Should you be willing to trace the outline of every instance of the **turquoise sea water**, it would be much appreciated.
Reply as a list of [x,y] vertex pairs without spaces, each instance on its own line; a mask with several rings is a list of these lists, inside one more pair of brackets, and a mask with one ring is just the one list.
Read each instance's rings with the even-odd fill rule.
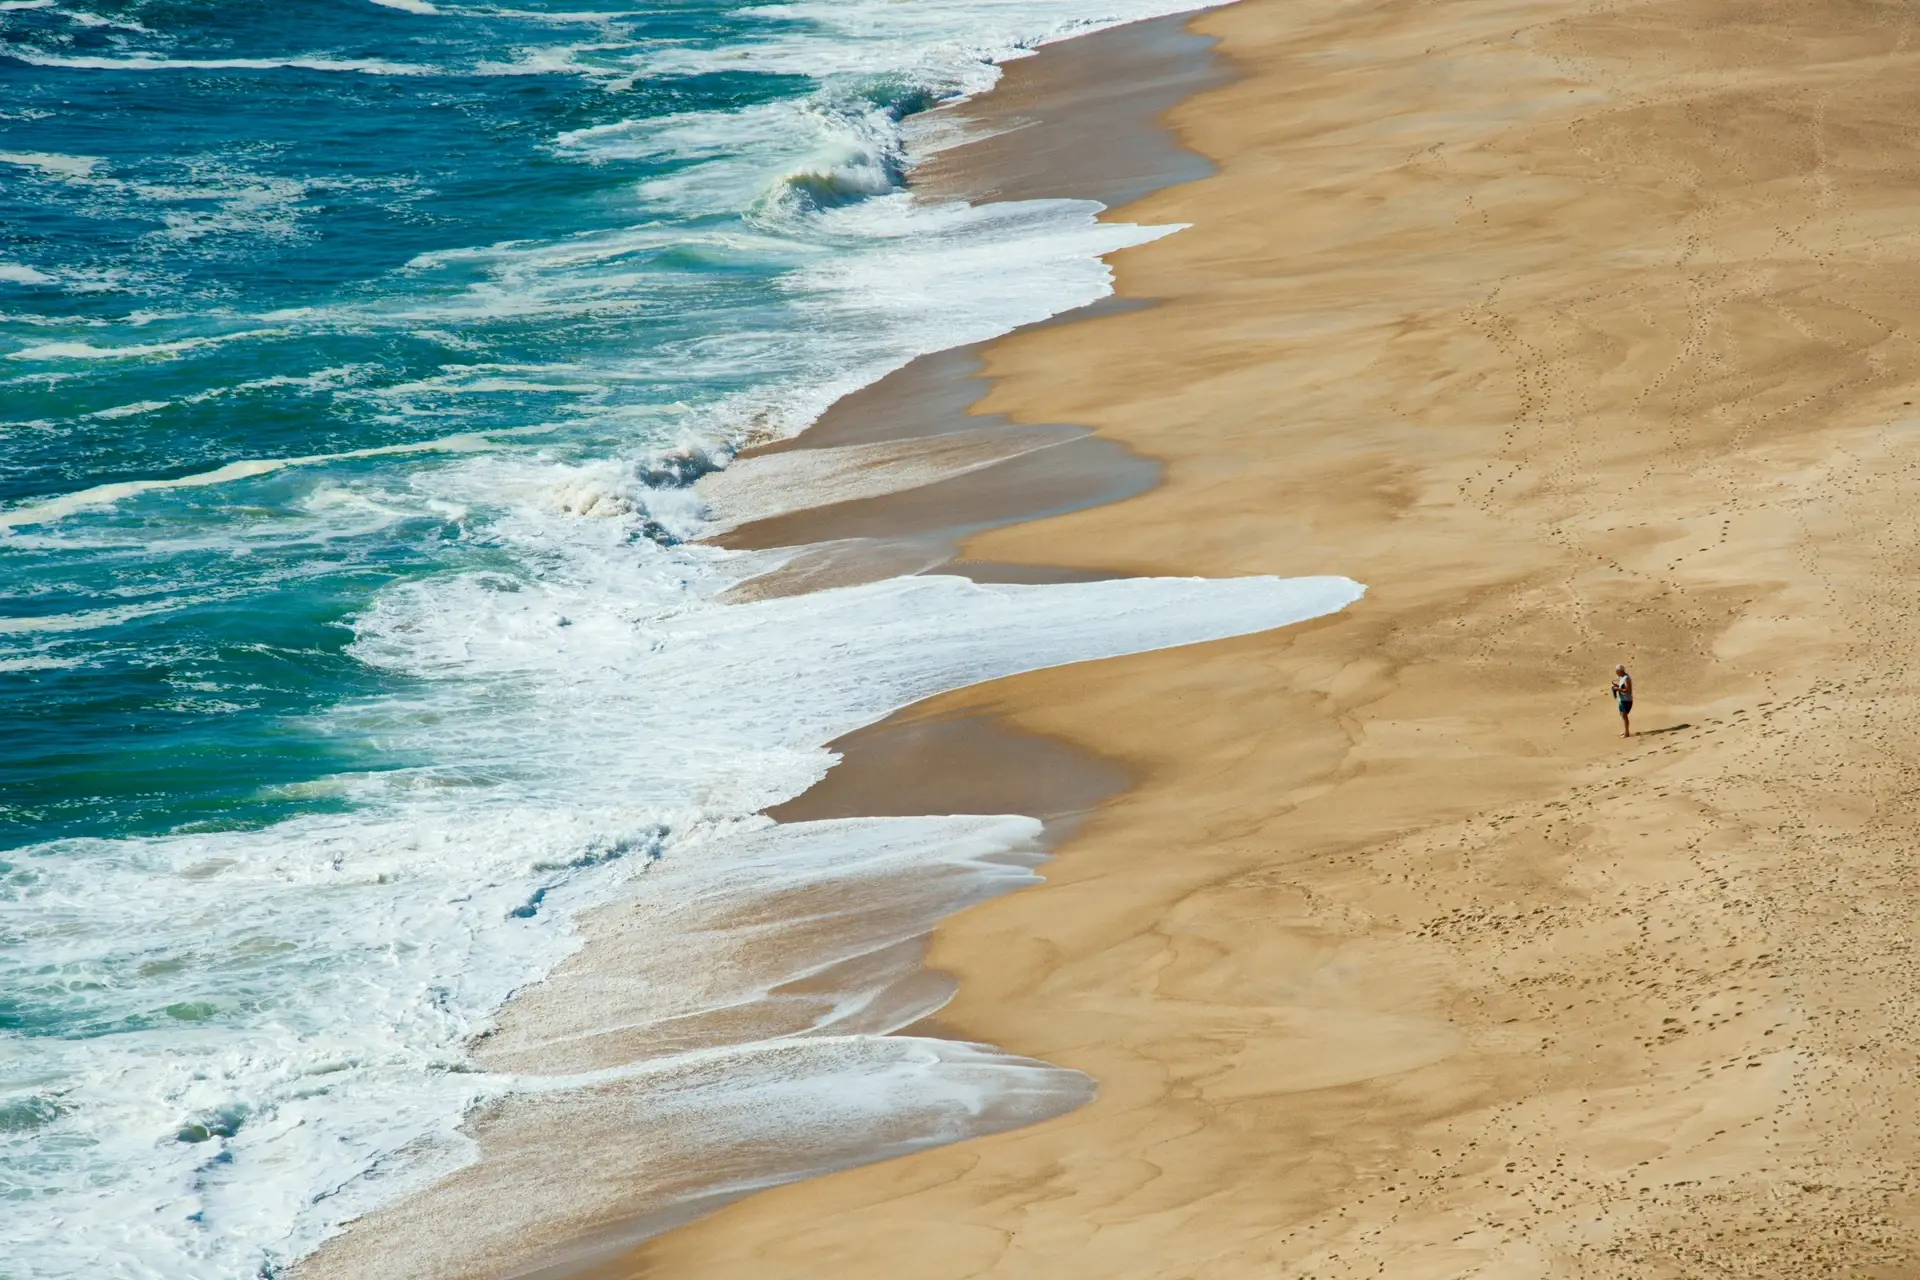
[[[6,548],[0,699],[10,750],[0,764],[0,817],[8,842],[258,824],[298,808],[283,788],[348,768],[392,767],[382,753],[287,731],[286,719],[381,683],[345,654],[343,620],[393,577],[491,553],[453,510],[372,497],[426,457],[369,457],[202,488],[161,489],[51,522],[32,521],[34,503],[107,485],[179,479],[243,460],[333,455],[434,441],[458,433],[540,431],[535,449],[552,458],[595,458],[688,433],[687,411],[807,371],[780,280],[820,248],[743,222],[741,209],[644,190],[725,148],[725,115],[813,99],[814,77],[724,67],[726,51],[804,31],[806,22],[700,3],[622,13],[459,11],[430,15],[360,2],[286,6],[209,0],[200,3],[10,4],[0,16],[0,103],[0,383],[5,395],[0,499],[19,513]],[[901,78],[854,74],[824,109],[860,116],[912,106],[925,91]],[[712,112],[715,137],[649,145],[642,121]],[[682,70],[647,75],[650,56]],[[773,136],[769,150],[815,140]]]
[[925,206],[901,191],[917,111],[993,81],[991,60],[1052,35],[1172,8],[1139,0],[861,0],[763,5],[373,0],[0,0],[0,1277],[241,1277],[278,1274],[344,1221],[472,1157],[456,1126],[474,1105],[524,1085],[473,1070],[464,1048],[507,998],[577,946],[568,921],[658,858],[716,849],[827,766],[822,743],[919,695],[1009,670],[1272,625],[1301,614],[1299,600],[1262,585],[1221,593],[1140,583],[997,589],[923,578],[747,608],[715,598],[760,562],[694,544],[711,517],[689,485],[748,439],[797,431],[836,396],[913,357],[1089,302],[1109,288],[1100,254],[1161,232],[1098,222],[1086,202]]

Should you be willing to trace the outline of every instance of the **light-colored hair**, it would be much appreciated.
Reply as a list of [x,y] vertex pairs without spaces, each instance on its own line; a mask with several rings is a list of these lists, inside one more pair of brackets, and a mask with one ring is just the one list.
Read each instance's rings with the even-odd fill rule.
[[1616,674],[1626,674],[1627,670],[1624,665],[1616,665]]

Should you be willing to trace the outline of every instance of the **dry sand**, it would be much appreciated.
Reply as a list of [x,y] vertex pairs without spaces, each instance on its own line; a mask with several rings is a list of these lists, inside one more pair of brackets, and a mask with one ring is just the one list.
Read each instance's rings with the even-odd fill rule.
[[[1054,1121],[762,1193],[652,1242],[607,1274],[711,1280],[835,1277],[1902,1277],[1917,1274],[1912,853],[1920,828],[1913,615],[1920,382],[1920,79],[1911,8],[1853,3],[1373,4],[1248,0],[1200,18],[1244,74],[1175,108],[1173,122],[1218,174],[1147,198],[1123,216],[1193,229],[1116,257],[1122,292],[1161,305],[1021,334],[986,351],[993,392],[976,408],[1030,424],[1078,423],[1164,467],[1165,483],[1137,498],[975,536],[967,557],[1139,574],[1345,573],[1370,584],[1367,600],[1337,616],[1260,637],[1019,677],[939,701],[924,716],[980,709],[1113,760],[1135,781],[1061,850],[1042,887],[979,905],[940,928],[932,959],[961,983],[942,1021],[960,1033],[1091,1073],[1098,1100]],[[1634,669],[1643,735],[1625,743],[1604,693],[1615,660]]]

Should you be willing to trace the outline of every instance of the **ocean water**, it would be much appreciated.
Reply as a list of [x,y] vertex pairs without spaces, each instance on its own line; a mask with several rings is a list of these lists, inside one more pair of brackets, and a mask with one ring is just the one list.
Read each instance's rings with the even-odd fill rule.
[[[0,0],[0,1277],[248,1277],[279,1274],[348,1220],[475,1158],[460,1122],[490,1098],[568,1088],[567,1071],[482,1070],[469,1050],[509,998],[577,950],[579,911],[651,883],[649,867],[724,866],[785,838],[756,815],[830,767],[824,741],[930,693],[1016,670],[1257,630],[1342,606],[1358,589],[1343,580],[1134,581],[994,588],[929,576],[742,606],[717,597],[768,561],[697,544],[710,519],[691,483],[749,442],[799,431],[832,399],[913,358],[1090,302],[1110,288],[1100,255],[1172,230],[1096,222],[1090,203],[921,204],[902,190],[914,113],[993,83],[994,61],[1045,39],[1182,6],[1151,0],[844,0],[761,5],[363,0]],[[942,843],[923,820],[911,833],[876,822],[796,835],[827,862]],[[948,831],[954,847],[1022,848],[1031,825],[965,820]],[[867,1109],[942,1107],[881,1091]]]

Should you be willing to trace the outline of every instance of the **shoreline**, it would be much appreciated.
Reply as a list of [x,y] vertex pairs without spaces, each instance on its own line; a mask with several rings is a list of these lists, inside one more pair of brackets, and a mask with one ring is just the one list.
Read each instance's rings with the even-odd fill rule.
[[[782,1040],[780,1002],[874,1001],[865,1018],[902,1046],[947,1043],[957,1057],[1028,1080],[999,1100],[983,1096],[972,1131],[883,1140],[803,1157],[777,1141],[764,1150],[703,1149],[699,1126],[669,1112],[635,1134],[673,1154],[599,1177],[632,1184],[619,1198],[636,1207],[655,1195],[666,1208],[627,1209],[486,1266],[490,1273],[540,1280],[597,1276],[622,1249],[765,1188],[1044,1118],[1085,1102],[1085,1078],[950,1033],[937,1015],[952,981],[923,962],[926,937],[945,915],[1032,882],[1034,869],[1127,780],[1109,760],[1042,734],[1012,731],[997,717],[966,705],[967,687],[935,715],[919,702],[828,745],[846,758],[820,784],[767,812],[782,823],[824,827],[865,818],[977,815],[979,824],[1032,823],[1034,833],[981,860],[944,852],[861,889],[863,905],[837,933],[881,938],[879,944],[810,936],[826,880],[785,900],[776,889],[708,918],[696,900],[694,930],[716,938],[744,930],[747,969],[765,969],[768,1000],[734,1011],[741,1019],[770,1018],[764,1045]],[[1011,585],[1097,583],[1123,574],[955,555],[964,540],[984,530],[1121,500],[1152,487],[1158,466],[1077,426],[1026,428],[974,408],[988,390],[979,342],[926,355],[834,405],[806,433],[751,450],[700,485],[726,511],[773,507],[707,540],[736,551],[808,548],[722,597],[745,603],[921,571]],[[1130,104],[1136,133],[1072,175],[1080,199],[1117,185],[1136,192],[1192,176],[1197,160],[1165,140],[1153,118],[1186,87],[1216,81],[1207,40],[1184,33],[1185,14],[1082,34],[1015,61],[1001,85],[1041,87],[1042,93],[1012,100],[1027,117],[1009,127],[995,91],[965,102],[943,123],[993,135],[953,149],[956,156],[984,147],[998,172],[990,198],[1027,199],[1024,143],[1059,137],[1057,117],[1086,93],[1057,92],[1079,76],[1082,91],[1115,61],[1142,74],[1143,92]],[[535,1075],[596,1070],[678,1055],[705,1042],[753,1044],[756,1032],[668,1020],[641,1034],[626,991],[603,990],[594,973],[611,966],[642,974],[665,958],[634,950],[637,928],[617,902],[583,917],[586,951],[514,997],[473,1052],[482,1069]],[[580,1103],[489,1105],[462,1129],[487,1150],[480,1163],[381,1210],[298,1265],[300,1277],[346,1274],[379,1256],[396,1232],[404,1255],[445,1271],[461,1248],[430,1258],[434,1202],[466,1212],[494,1181],[525,1181],[534,1146],[556,1147],[536,1130],[624,1123],[622,1090],[684,1086],[634,1084],[579,1089]],[[970,178],[947,159],[929,167],[925,190],[933,199],[958,199]],[[1110,297],[1024,327],[1027,331],[1072,324],[1139,305]],[[789,940],[754,939],[769,920],[802,921]],[[1111,112],[1114,88],[1108,85],[1086,112]],[[1064,75],[1035,73],[1069,48]],[[887,1011],[918,1007],[936,1013],[906,1019]]]
[[[735,591],[743,599],[844,585],[905,572],[955,573],[979,582],[1068,582],[1115,576],[1099,568],[982,560],[960,555],[960,545],[987,530],[1124,501],[1160,483],[1160,465],[1073,423],[1018,423],[979,404],[992,391],[983,354],[1012,334],[926,354],[834,403],[802,433],[745,450],[728,470],[702,479],[700,489],[725,512],[740,489],[800,458],[816,465],[803,475],[818,500],[794,508],[788,485],[777,513],[741,521],[704,540],[736,551],[807,547],[803,555]],[[1164,123],[1165,113],[1185,98],[1227,81],[1212,40],[1189,29],[1197,10],[1122,24],[1039,47],[1032,55],[1002,65],[1002,78],[989,93],[936,109],[909,135],[944,144],[912,168],[907,188],[924,199],[978,204],[1039,199],[1092,200],[1106,207],[1099,220],[1127,222],[1116,211],[1155,191],[1206,177],[1211,163],[1178,141]],[[1038,332],[1153,305],[1115,291],[1096,301],[1021,327],[1013,333]],[[1084,145],[1097,130],[1101,146]],[[856,491],[834,499],[836,487]]]
[[[730,527],[704,540],[737,551],[805,548],[800,556],[735,588],[731,596],[744,600],[844,586],[910,571],[961,576],[977,582],[1042,584],[1097,581],[1119,576],[1105,570],[969,557],[964,546],[982,532],[1127,500],[1160,482],[1159,466],[1080,427],[1056,424],[1041,447],[1021,450],[1021,437],[1035,430],[979,407],[992,389],[983,358],[999,338],[930,353],[837,401],[801,434],[748,450],[729,470],[738,475],[759,459],[839,453],[901,444],[916,463],[945,441],[979,437],[984,460],[847,500],[811,504]],[[1205,174],[1207,162],[1174,141],[1160,118],[1174,102],[1225,77],[1213,58],[1213,41],[1190,33],[1191,12],[1110,27],[1041,48],[1008,65],[992,91],[949,108],[971,139],[949,147],[915,170],[908,187],[934,200],[1100,199],[1112,219],[1122,202]],[[1126,771],[1084,745],[1012,725],[978,698],[974,684],[923,700],[827,745],[841,760],[815,786],[766,812],[782,824],[872,817],[1020,814],[1040,819],[1036,869],[1127,786]],[[1115,107],[1110,77],[1116,63],[1140,78],[1109,154],[1079,165],[1057,192],[1045,155]],[[1044,331],[1150,305],[1118,293],[1019,328],[1015,333]],[[526,1280],[608,1280],[631,1273],[632,1252],[584,1266],[561,1263],[526,1273]],[[890,1034],[978,1043],[935,1012]],[[911,963],[924,980],[952,984],[921,948]],[[889,1164],[898,1154],[873,1153],[851,1164]],[[693,1223],[719,1209],[703,1205],[683,1215]],[[701,482],[704,489],[729,480],[722,472]],[[719,1202],[719,1208],[760,1193],[757,1189]],[[634,1251],[665,1233],[651,1230]],[[826,1168],[797,1181],[833,1176]]]
[[[923,356],[833,405],[807,433],[746,453],[725,471],[702,479],[700,490],[724,509],[744,490],[789,494],[800,484],[821,500],[747,520],[705,540],[738,552],[801,549],[767,573],[748,579],[729,594],[734,600],[757,599],[872,581],[905,573],[954,573],[977,582],[1054,582],[1098,580],[1113,574],[962,559],[960,544],[987,529],[1126,499],[1152,487],[1160,477],[1157,464],[1069,423],[1018,427],[1002,416],[974,412],[990,388],[982,376],[981,342]],[[1102,302],[1039,323],[1071,323],[1107,312]]]
[[[1920,1265],[1907,1007],[1912,817],[1904,780],[1920,762],[1905,569],[1920,548],[1907,492],[1920,303],[1890,281],[1920,259],[1890,65],[1910,63],[1899,29],[1839,8],[1741,25],[1701,2],[1603,12],[1572,4],[1371,13],[1247,0],[1197,18],[1243,75],[1175,109],[1181,138],[1221,166],[1216,177],[1149,196],[1127,215],[1193,230],[1115,254],[1119,290],[1159,305],[989,343],[983,411],[1021,423],[1078,422],[1166,467],[1163,483],[1126,502],[988,530],[961,543],[964,558],[1138,574],[1347,573],[1371,586],[1363,605],[1273,633],[1014,676],[921,703],[917,714],[977,713],[1111,757],[1134,783],[1056,850],[1043,886],[978,905],[938,927],[927,963],[959,980],[944,1027],[1091,1075],[1099,1097],[1052,1121],[774,1189],[653,1240],[596,1276],[1267,1276],[1905,1274]],[[1602,693],[1616,659],[1636,673],[1643,733],[1622,744]],[[1816,38],[1832,57],[1806,66],[1791,51]]]

